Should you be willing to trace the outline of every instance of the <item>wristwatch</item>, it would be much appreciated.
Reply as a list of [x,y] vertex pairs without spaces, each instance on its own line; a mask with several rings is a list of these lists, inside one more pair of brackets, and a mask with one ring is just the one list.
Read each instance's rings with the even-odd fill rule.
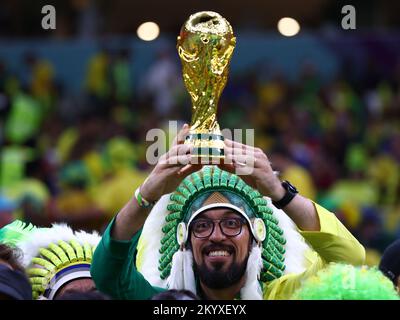
[[277,201],[272,201],[272,203],[276,208],[281,209],[283,208],[290,203],[291,200],[298,194],[298,190],[289,182],[287,181],[283,181],[282,184],[283,188],[287,191],[286,192],[283,198]]

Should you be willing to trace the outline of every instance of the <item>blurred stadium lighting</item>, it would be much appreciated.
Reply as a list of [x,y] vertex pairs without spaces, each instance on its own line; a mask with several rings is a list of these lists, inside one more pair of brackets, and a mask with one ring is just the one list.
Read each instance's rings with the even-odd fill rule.
[[298,22],[295,19],[287,17],[285,17],[280,19],[277,25],[278,31],[283,35],[288,37],[296,35],[300,30],[300,26]]
[[142,40],[147,41],[151,41],[156,39],[159,35],[160,31],[159,27],[156,23],[152,22],[144,22],[138,27],[137,32],[138,37]]

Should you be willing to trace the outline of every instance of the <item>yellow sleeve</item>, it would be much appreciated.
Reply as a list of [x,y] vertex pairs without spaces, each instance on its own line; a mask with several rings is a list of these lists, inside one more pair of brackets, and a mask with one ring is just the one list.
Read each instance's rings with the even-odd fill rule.
[[303,280],[310,276],[314,275],[328,263],[333,262],[341,262],[356,265],[360,265],[364,263],[365,257],[365,249],[352,235],[335,216],[335,215],[319,205],[314,203],[319,219],[321,228],[320,231],[299,231],[315,251],[306,253],[305,260],[310,265],[303,273],[297,274],[287,274],[269,283],[264,285],[264,300],[289,300],[293,294],[300,286]]
[[263,295],[263,300],[289,300],[292,296],[295,291],[300,288],[302,281],[315,274],[326,265],[325,261],[321,258],[314,252],[315,256],[314,261],[303,273],[297,274],[287,274],[265,285]]
[[315,203],[314,203],[319,219],[321,228],[320,231],[303,231],[299,230],[301,234],[319,255],[324,260],[327,262],[341,262],[356,265],[362,265],[365,260],[365,249],[358,241],[335,216],[335,215],[324,208]]

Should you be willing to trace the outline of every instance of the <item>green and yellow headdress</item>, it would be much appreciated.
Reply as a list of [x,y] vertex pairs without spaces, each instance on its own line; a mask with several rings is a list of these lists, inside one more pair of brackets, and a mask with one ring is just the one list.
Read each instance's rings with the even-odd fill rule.
[[96,233],[90,234],[82,231],[78,232],[74,232],[71,228],[64,224],[55,224],[50,228],[39,228],[29,225],[17,220],[0,230],[0,242],[7,243],[17,247],[23,252],[23,258],[22,263],[25,268],[32,285],[33,299],[44,297],[48,299],[53,299],[59,289],[65,284],[70,281],[81,278],[91,278],[90,271],[90,267],[94,250],[100,240],[100,236]]
[[[286,242],[283,236],[283,231],[278,225],[278,221],[272,214],[272,209],[267,206],[267,202],[259,192],[248,185],[236,175],[222,170],[215,166],[206,166],[200,171],[194,173],[186,178],[171,196],[167,208],[171,213],[165,218],[166,223],[162,230],[164,234],[160,251],[162,256],[159,262],[159,268],[163,279],[169,277],[172,266],[172,258],[174,254],[180,247],[179,240],[177,236],[178,228],[182,222],[186,224],[188,229],[193,218],[206,210],[218,207],[229,207],[242,214],[246,219],[255,239],[262,240],[262,250],[263,266],[261,274],[261,282],[270,281],[280,277],[285,269],[284,258],[285,250],[283,246]],[[217,198],[220,194],[221,201],[204,205],[210,197]],[[254,229],[253,221],[258,221],[258,230]],[[265,232],[264,240],[259,238]]]

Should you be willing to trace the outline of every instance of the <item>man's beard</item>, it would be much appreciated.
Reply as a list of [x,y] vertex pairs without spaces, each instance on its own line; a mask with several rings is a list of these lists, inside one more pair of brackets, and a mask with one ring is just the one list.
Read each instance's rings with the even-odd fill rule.
[[237,283],[242,278],[246,271],[247,265],[248,255],[245,260],[241,263],[233,262],[227,270],[222,270],[223,264],[219,265],[219,264],[213,269],[211,270],[206,266],[204,262],[200,265],[194,262],[194,268],[195,274],[197,274],[201,282],[206,286],[211,289],[224,289],[229,287]]

